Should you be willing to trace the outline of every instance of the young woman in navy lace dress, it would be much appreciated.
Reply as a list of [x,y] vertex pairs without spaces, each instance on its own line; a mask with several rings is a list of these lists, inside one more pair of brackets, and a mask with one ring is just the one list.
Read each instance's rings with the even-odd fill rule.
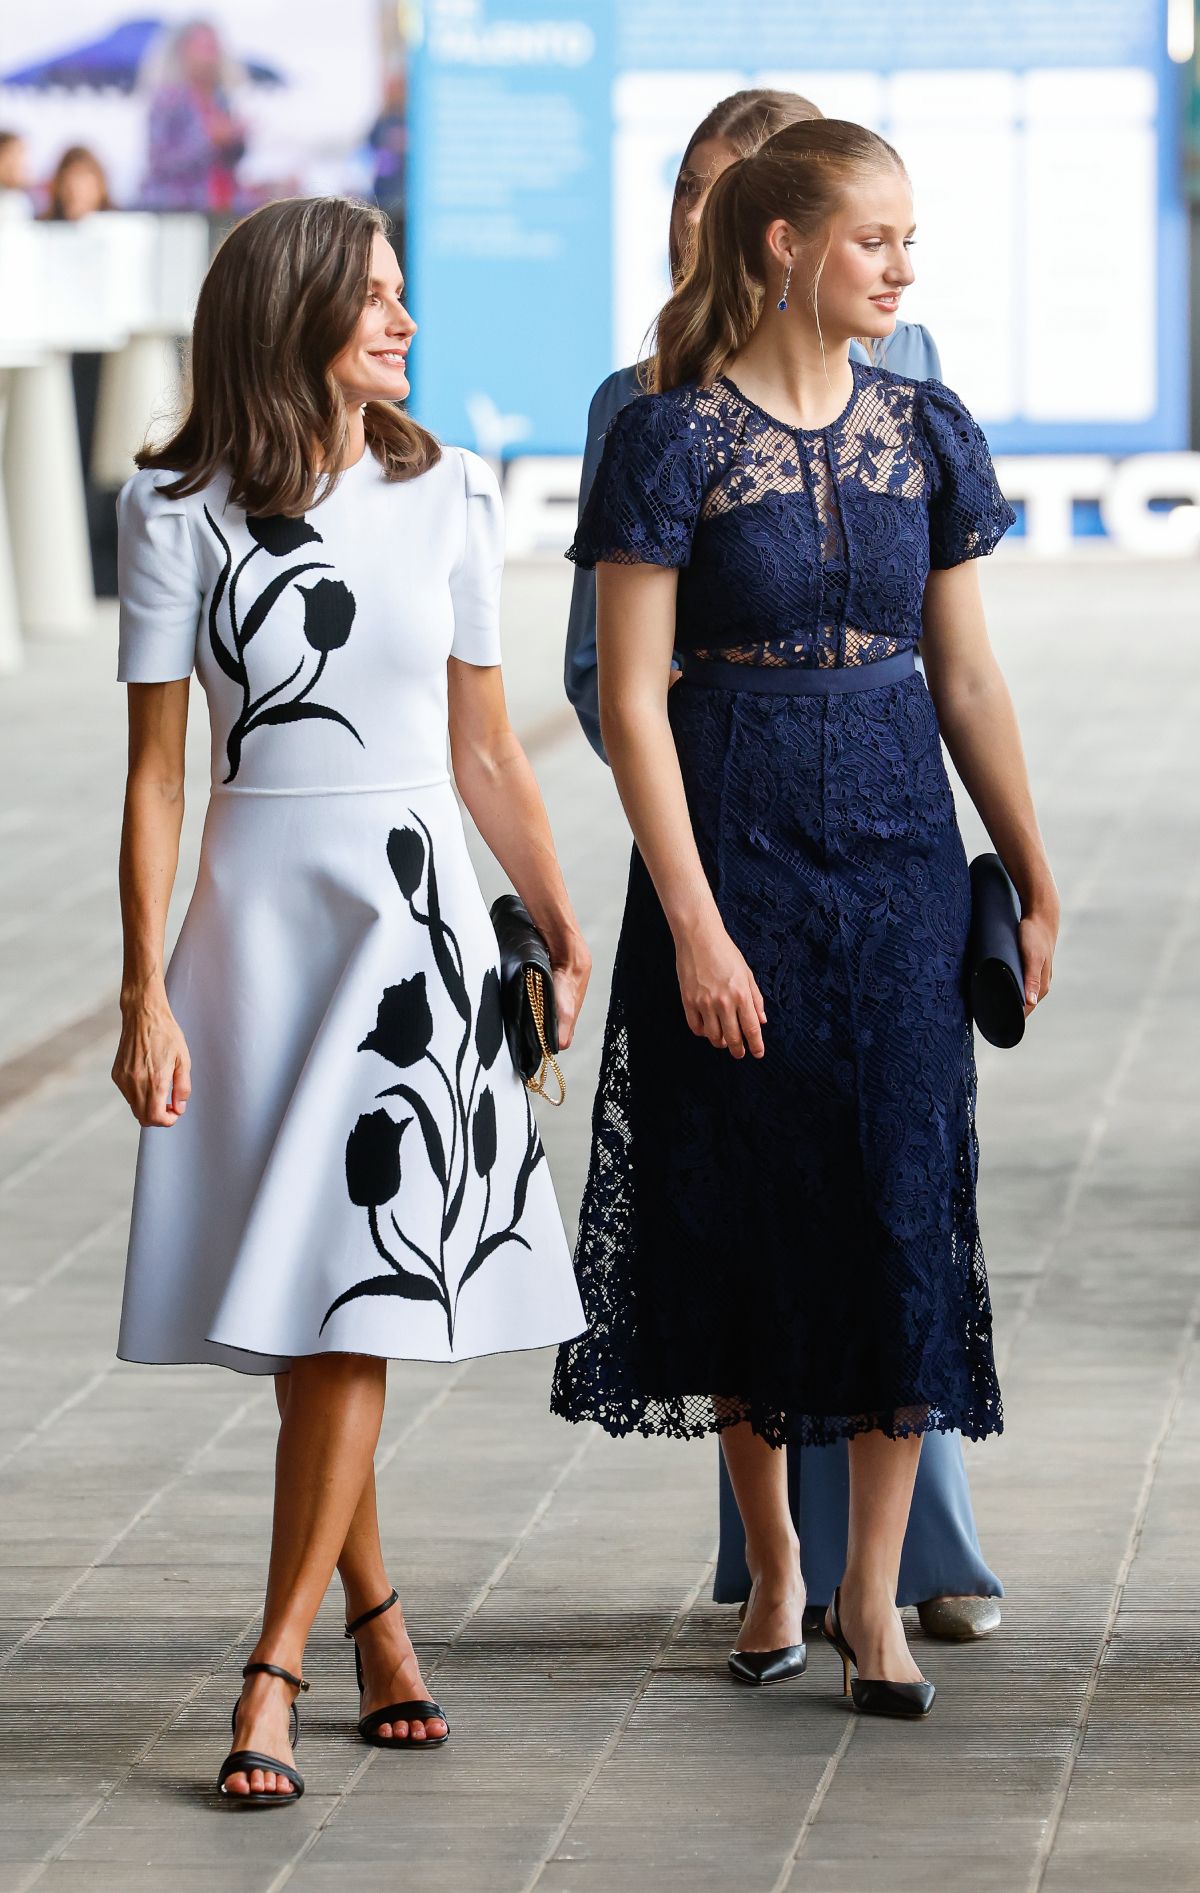
[[[960,1436],[952,1429],[926,1434],[920,1456],[901,1561],[898,1603],[915,1605],[924,1634],[956,1641],[986,1636],[999,1626],[1002,1585],[981,1551]],[[823,116],[817,106],[798,94],[757,88],[738,92],[717,103],[691,134],[682,156],[671,213],[668,250],[673,283],[682,277],[710,184],[737,158],[751,156],[779,129]],[[844,1440],[822,1447],[789,1444],[787,1474],[791,1510],[799,1531],[810,1622],[824,1611],[842,1571],[847,1543],[849,1488],[847,1446]],[[566,641],[565,686],[588,740],[603,759],[597,678],[595,571],[576,564]],[[746,1560],[745,1531],[722,1455],[718,1453],[720,1537],[713,1584],[713,1600],[743,1606],[738,1646],[753,1651],[761,1642]],[[851,343],[850,358],[882,366],[912,379],[942,378],[935,340],[923,325],[898,319],[890,334]],[[598,387],[589,408],[581,481],[581,516],[598,469],[606,432],[619,410],[644,391],[638,364],[617,369]]]
[[[691,1437],[718,1430],[744,1522],[764,1647],[730,1659],[744,1681],[781,1680],[803,1669],[802,1591],[782,1443],[850,1440],[851,1504],[847,1566],[826,1627],[858,1669],[857,1706],[890,1714],[925,1714],[933,1696],[908,1652],[895,1603],[898,1562],[923,1433],[952,1427],[975,1439],[1001,1430],[989,1300],[975,1207],[974,1062],[962,988],[970,887],[938,730],[1019,890],[1028,1007],[1048,991],[1058,912],[1010,700],[987,639],[974,564],[1012,523],[979,429],[951,391],[849,361],[851,338],[889,334],[911,269],[912,198],[900,158],[873,132],[830,119],[791,126],[717,178],[702,217],[695,263],[660,316],[656,393],[631,402],[614,421],[573,552],[598,574],[601,715],[605,742],[637,843],[615,971],[577,1264],[590,1332],[560,1351],[554,1410],[610,1429]],[[684,681],[667,695],[672,649],[683,655]],[[914,666],[920,638],[929,688]]]

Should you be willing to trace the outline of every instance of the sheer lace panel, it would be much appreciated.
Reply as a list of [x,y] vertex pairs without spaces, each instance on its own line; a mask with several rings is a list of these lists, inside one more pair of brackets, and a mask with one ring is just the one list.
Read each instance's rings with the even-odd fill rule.
[[[899,446],[899,428],[872,415],[869,392],[858,388],[840,426],[826,430],[793,430],[761,413],[758,419],[767,425],[746,430],[753,438],[745,450],[754,468],[748,477],[719,482],[705,498],[700,518],[741,505],[754,505],[770,494],[792,492],[805,495],[821,574],[820,623],[805,636],[696,648],[696,658],[781,667],[806,662],[824,668],[850,663],[875,662],[905,647],[901,638],[869,633],[844,622],[848,575],[848,553],[839,500],[839,480],[856,475],[864,460],[863,440],[873,429],[880,445]],[[905,496],[916,497],[922,492],[923,469],[914,461],[907,483],[914,490]],[[736,400],[742,400],[744,417],[751,420],[756,412],[731,384],[722,384]],[[831,445],[836,456],[836,472],[830,462]]]
[[844,413],[823,430],[792,429],[757,407],[728,380],[634,400],[614,421],[571,555],[582,562],[649,563],[679,566],[677,647],[694,656],[753,664],[827,666],[872,663],[915,645],[921,634],[921,603],[930,567],[953,564],[990,550],[1014,518],[998,489],[984,437],[956,396],[938,382],[921,384],[854,363],[854,391]]
[[[912,1324],[921,1341],[907,1356],[896,1333],[874,1333],[876,1359],[895,1353],[896,1385],[916,1371],[945,1386],[941,1399],[882,1399],[870,1409],[811,1410],[804,1385],[816,1372],[807,1352],[813,1345],[822,1357],[844,1318],[838,1299],[824,1295],[821,1268],[806,1279],[807,1293],[798,1300],[795,1329],[786,1338],[797,1359],[794,1386],[774,1385],[754,1393],[647,1386],[646,1377],[672,1380],[675,1361],[642,1332],[645,1273],[665,1258],[640,1252],[635,1197],[628,1030],[619,991],[614,989],[593,1121],[593,1143],[575,1264],[588,1320],[587,1334],[559,1348],[551,1393],[550,1410],[569,1421],[596,1421],[610,1433],[696,1439],[746,1421],[769,1445],[826,1445],[877,1429],[893,1439],[953,1428],[976,1440],[1003,1430],[1003,1407],[992,1363],[990,1296],[973,1200],[978,1157],[974,1126],[974,1068],[968,1047],[971,1113],[966,1134],[953,1158],[952,1226],[943,1273],[956,1288],[949,1296],[942,1270],[930,1268],[924,1231],[900,1266],[911,1273]],[[732,1250],[715,1269],[697,1230],[691,1302],[709,1308],[729,1292]],[[696,1189],[697,1214],[702,1215],[703,1191]],[[863,1373],[859,1362],[850,1367],[849,1379]],[[862,1320],[874,1310],[868,1296]]]

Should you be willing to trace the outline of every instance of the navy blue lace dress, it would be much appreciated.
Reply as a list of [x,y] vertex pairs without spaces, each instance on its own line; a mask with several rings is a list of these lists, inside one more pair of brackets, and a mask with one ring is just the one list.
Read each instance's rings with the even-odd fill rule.
[[853,363],[853,395],[839,419],[821,430],[787,428],[723,380],[636,399],[615,418],[571,555],[579,561],[679,566],[676,644],[685,672],[668,705],[697,844],[725,924],[753,970],[766,1002],[765,1059],[736,1062],[688,1029],[677,984],[674,943],[649,876],[635,848],[614,975],[575,1268],[590,1328],[559,1351],[551,1401],[556,1413],[623,1432],[693,1437],[745,1419],[769,1442],[823,1443],[878,1427],[891,1436],[952,1427],[975,1439],[1002,1429],[988,1290],[976,1214],[975,1067],[963,985],[970,888],[932,702],[914,662],[927,572],[989,552],[1012,522],[979,428],[950,390]]

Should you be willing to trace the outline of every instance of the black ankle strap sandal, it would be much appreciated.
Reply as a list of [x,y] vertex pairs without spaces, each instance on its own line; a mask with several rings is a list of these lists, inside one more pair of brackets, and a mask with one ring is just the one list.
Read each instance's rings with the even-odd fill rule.
[[[218,1792],[230,1805],[260,1808],[284,1805],[300,1800],[305,1791],[304,1778],[294,1767],[264,1753],[251,1750],[233,1750],[223,1762],[216,1783]],[[225,1784],[232,1774],[245,1773],[248,1777],[256,1769],[282,1776],[292,1784],[292,1794],[251,1790],[244,1794],[229,1791]],[[299,1693],[309,1690],[309,1682],[276,1665],[260,1662],[250,1662],[242,1670],[243,1678],[259,1673],[271,1675],[285,1681]],[[294,1699],[291,1705],[291,1724],[290,1737],[293,1750],[298,1746],[300,1730],[298,1713]],[[240,1695],[231,1714],[231,1732],[236,1729]]]
[[[358,1724],[359,1736],[369,1745],[379,1748],[400,1748],[416,1750],[441,1747],[448,1739],[449,1725],[444,1711],[438,1703],[425,1699],[414,1699],[385,1706],[362,1718]],[[411,1735],[382,1737],[377,1732],[383,1725],[400,1721],[426,1721],[434,1718],[447,1721],[447,1734],[416,1739]],[[382,1603],[366,1611],[345,1627],[345,1637],[353,1642],[356,1632],[399,1602],[398,1593],[393,1589],[390,1596]],[[364,1687],[364,1677],[360,1653],[355,1642],[355,1667],[360,1696]]]

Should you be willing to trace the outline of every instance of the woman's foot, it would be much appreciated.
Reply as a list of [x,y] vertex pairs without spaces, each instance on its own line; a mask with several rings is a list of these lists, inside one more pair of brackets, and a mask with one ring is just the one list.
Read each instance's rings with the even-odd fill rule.
[[754,1579],[735,1649],[741,1653],[774,1651],[801,1645],[805,1639],[803,1623],[806,1595],[797,1557],[796,1563],[777,1572],[764,1572]]
[[[839,1594],[839,1617],[842,1633],[853,1652],[858,1678],[899,1683],[918,1683],[925,1680],[909,1649],[899,1611],[894,1601],[885,1594],[859,1592],[843,1579]],[[832,1628],[828,1612],[825,1623]]]
[[[293,1762],[291,1743],[291,1707],[297,1692],[280,1678],[257,1674],[245,1678],[235,1720],[231,1751],[250,1750],[270,1756],[290,1766]],[[241,1772],[230,1775],[223,1784],[230,1796],[267,1793],[289,1796],[295,1793],[293,1785],[284,1774],[254,1768],[249,1774]]]
[[[365,1677],[359,1716],[364,1717],[389,1704],[429,1699],[418,1659],[405,1626],[402,1605],[398,1604],[358,1629],[355,1635]],[[382,1740],[410,1738],[415,1743],[446,1736],[448,1725],[441,1717],[381,1724],[375,1732]]]

